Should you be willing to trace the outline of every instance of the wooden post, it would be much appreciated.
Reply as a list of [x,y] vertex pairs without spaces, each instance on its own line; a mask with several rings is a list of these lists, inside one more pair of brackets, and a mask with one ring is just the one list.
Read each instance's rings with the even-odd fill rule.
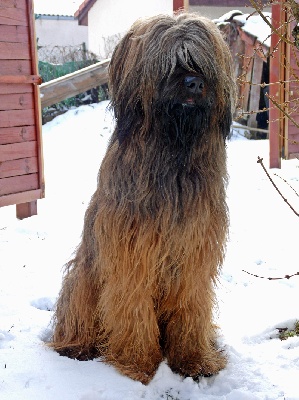
[[254,46],[256,41],[255,37],[246,33],[238,26],[238,31],[241,39],[244,43],[245,49],[245,53],[243,59],[243,63],[242,68],[243,72],[241,76],[243,81],[244,81],[241,85],[240,91],[240,95],[242,100],[240,105],[243,111],[248,112],[250,105],[250,94],[251,86],[253,71],[253,64]]
[[176,12],[180,10],[187,12],[189,7],[189,0],[173,0],[173,11]]
[[[284,87],[278,82],[285,80],[282,75],[284,71],[282,67],[280,57],[284,54],[283,47],[284,42],[279,42],[279,36],[273,32],[271,36],[270,65],[270,83],[273,83],[269,87],[269,95],[274,98],[279,103],[281,103]],[[269,164],[270,168],[281,168],[282,138],[284,134],[283,129],[283,119],[280,111],[270,100],[269,121],[270,156],[270,160]],[[279,31],[282,20],[282,9],[281,4],[272,5],[272,25]],[[276,51],[273,53],[274,48]]]
[[250,93],[249,110],[255,113],[249,115],[248,126],[253,128],[257,127],[256,112],[257,112],[259,108],[260,94],[261,89],[260,86],[262,74],[263,66],[263,61],[258,55],[254,55],[253,61],[252,78],[252,84],[250,89]]
[[37,202],[35,199],[35,201],[19,204],[16,205],[16,215],[18,219],[22,219],[30,217],[34,215],[37,215]]

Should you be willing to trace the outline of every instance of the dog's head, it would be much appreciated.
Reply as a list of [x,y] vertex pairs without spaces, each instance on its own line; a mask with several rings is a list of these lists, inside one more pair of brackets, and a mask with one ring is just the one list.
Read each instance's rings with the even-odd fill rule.
[[206,129],[212,124],[217,125],[222,136],[226,137],[229,132],[232,111],[235,105],[235,79],[233,75],[231,57],[229,50],[220,32],[213,22],[208,19],[192,14],[183,14],[173,17],[164,15],[138,20],[120,42],[113,53],[109,69],[109,89],[118,127],[118,138],[122,141],[136,130],[145,132],[153,127],[153,121],[162,120],[166,125],[173,121],[192,120],[197,119],[198,124]]

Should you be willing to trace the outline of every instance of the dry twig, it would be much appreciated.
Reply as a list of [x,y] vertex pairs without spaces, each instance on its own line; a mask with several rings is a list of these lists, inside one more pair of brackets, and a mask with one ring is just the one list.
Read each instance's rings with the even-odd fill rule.
[[259,163],[262,167],[268,178],[276,190],[284,201],[291,209],[294,213],[295,215],[299,217],[299,213],[297,212],[283,195],[278,188],[269,174],[265,167],[263,163],[263,158],[262,158],[258,156],[258,160],[257,163]]
[[260,278],[263,279],[272,280],[276,280],[289,279],[293,277],[298,275],[299,277],[299,272],[297,272],[293,274],[290,275],[288,274],[283,277],[267,277],[254,274],[251,273],[245,270],[242,270],[242,272],[244,272],[254,277]]

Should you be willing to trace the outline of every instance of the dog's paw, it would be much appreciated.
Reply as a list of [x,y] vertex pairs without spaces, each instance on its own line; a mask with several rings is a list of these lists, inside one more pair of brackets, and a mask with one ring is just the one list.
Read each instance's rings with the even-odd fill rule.
[[114,360],[113,362],[109,361],[109,364],[111,364],[122,374],[128,377],[133,380],[140,381],[142,384],[147,385],[152,379],[155,374],[157,369],[156,365],[151,367],[147,369],[143,368],[143,369],[139,368],[138,365],[125,365]]
[[180,361],[175,359],[175,363],[168,363],[173,372],[178,373],[185,377],[192,377],[195,381],[202,377],[210,377],[216,374],[226,366],[227,361],[225,355],[222,351],[212,350],[208,352],[203,354],[193,354],[188,357],[184,357],[184,359]]

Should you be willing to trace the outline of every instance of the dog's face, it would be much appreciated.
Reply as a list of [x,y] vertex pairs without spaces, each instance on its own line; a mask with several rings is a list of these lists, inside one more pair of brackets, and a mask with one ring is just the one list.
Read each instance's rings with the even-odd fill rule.
[[135,23],[116,48],[111,60],[109,71],[109,86],[117,123],[118,137],[120,141],[136,132],[149,132],[160,119],[166,129],[173,120],[177,124],[174,129],[178,130],[187,124],[183,121],[186,116],[190,124],[193,117],[193,131],[202,132],[209,129],[209,125],[219,126],[218,131],[222,130],[221,134],[224,138],[229,133],[229,127],[234,100],[234,87],[230,53],[218,29],[210,20],[194,15],[183,14],[177,17],[159,16],[139,21]]
[[168,77],[162,80],[156,92],[156,96],[153,101],[153,112],[155,123],[159,124],[160,135],[160,139],[162,146],[166,146],[173,155],[174,153],[179,165],[184,167],[191,152],[193,147],[199,145],[201,140],[206,140],[204,136],[208,135],[214,103],[214,99],[212,86],[203,74],[194,70],[188,70],[179,65]]
[[175,69],[174,73],[162,81],[159,88],[158,87],[157,95],[161,102],[170,103],[174,105],[180,105],[186,108],[203,107],[207,102],[211,104],[212,100],[208,87],[208,84],[204,76],[201,72],[189,71],[179,66]]

